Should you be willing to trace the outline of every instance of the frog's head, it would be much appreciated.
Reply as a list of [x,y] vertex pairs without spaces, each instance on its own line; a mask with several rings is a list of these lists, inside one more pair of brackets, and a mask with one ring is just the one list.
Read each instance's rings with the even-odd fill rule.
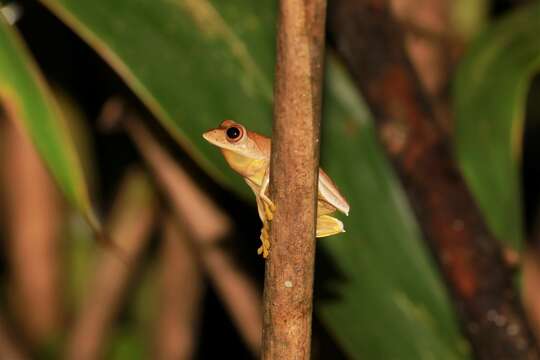
[[228,150],[240,155],[251,158],[260,158],[263,154],[252,137],[250,136],[250,132],[242,125],[232,120],[224,120],[218,128],[212,129],[202,134],[204,139],[223,150]]

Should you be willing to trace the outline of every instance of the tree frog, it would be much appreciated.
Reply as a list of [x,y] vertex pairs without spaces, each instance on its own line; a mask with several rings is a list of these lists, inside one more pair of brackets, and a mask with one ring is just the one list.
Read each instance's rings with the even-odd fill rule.
[[[265,136],[246,129],[243,125],[231,120],[224,120],[219,127],[208,131],[203,134],[203,138],[220,149],[229,166],[242,177],[255,194],[259,216],[263,224],[260,238],[262,243],[257,252],[265,258],[268,256],[270,248],[268,226],[273,217],[275,206],[268,196],[269,174],[271,147],[271,139]],[[348,216],[350,207],[347,201],[326,173],[320,168],[318,183],[318,199],[316,237],[324,237],[334,235],[345,231],[342,221],[329,215],[338,210]]]

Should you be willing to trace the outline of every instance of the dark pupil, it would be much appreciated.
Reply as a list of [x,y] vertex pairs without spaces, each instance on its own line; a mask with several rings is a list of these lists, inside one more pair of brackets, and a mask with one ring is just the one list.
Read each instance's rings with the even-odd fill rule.
[[226,132],[228,137],[231,139],[235,139],[239,137],[241,133],[239,129],[235,127],[230,127]]

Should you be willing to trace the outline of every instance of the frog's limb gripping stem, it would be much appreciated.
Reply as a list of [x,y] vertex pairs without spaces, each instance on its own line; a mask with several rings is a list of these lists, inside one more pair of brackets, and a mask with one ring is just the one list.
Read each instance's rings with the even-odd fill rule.
[[269,232],[269,221],[271,221],[273,214],[266,203],[258,195],[256,199],[257,201],[257,205],[259,216],[262,222],[263,226],[261,230],[260,240],[261,240],[262,245],[258,248],[257,253],[265,258],[268,256],[270,247]]
[[270,245],[269,234],[269,226],[268,222],[272,221],[274,212],[276,207],[272,201],[267,195],[266,193],[268,189],[269,181],[269,170],[264,175],[261,186],[258,193],[258,199],[260,199],[259,208],[259,212],[263,225],[260,237],[262,244],[257,250],[258,254],[263,256],[263,258],[267,258],[269,254]]
[[[265,205],[265,213],[267,216],[268,220],[272,220],[276,207],[275,206],[271,199],[266,195],[268,189],[269,183],[269,169],[265,174],[262,181],[261,187],[259,191],[259,196],[263,201]],[[268,214],[271,213],[270,217]]]
[[261,231],[261,235],[260,238],[262,243],[260,247],[258,248],[257,252],[260,256],[262,254],[263,258],[267,258],[269,254],[270,245],[268,224],[265,220],[263,223],[263,227]]
[[275,205],[269,199],[270,203],[268,203],[265,201],[263,201],[264,207],[265,218],[269,221],[272,221],[274,212],[275,210]]

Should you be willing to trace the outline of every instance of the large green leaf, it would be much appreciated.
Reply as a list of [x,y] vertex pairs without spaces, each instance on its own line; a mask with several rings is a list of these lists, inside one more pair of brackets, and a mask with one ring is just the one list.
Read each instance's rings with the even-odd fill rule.
[[92,211],[88,197],[88,193],[81,166],[66,124],[43,78],[20,39],[15,29],[9,26],[0,13],[0,105],[17,125],[31,140],[69,201],[82,211],[94,229],[99,231],[99,225]]
[[540,67],[540,43],[537,38],[540,31],[540,4],[536,3],[511,14],[484,31],[470,48],[458,70],[453,93],[455,101],[457,154],[464,173],[495,234],[508,246],[518,250],[522,248],[523,226],[519,172],[525,104],[529,80]]
[[[369,116],[343,71],[330,60],[323,132],[322,163],[351,202],[351,216],[345,220],[347,234],[320,240],[321,250],[329,256],[336,269],[335,278],[319,284],[332,294],[329,298],[321,296],[316,309],[339,343],[352,358],[385,359],[389,358],[410,359],[428,358],[451,359],[468,357],[467,348],[456,327],[454,316],[441,282],[423,246],[410,210],[390,168],[376,141]],[[201,133],[226,118],[237,119],[253,130],[269,133],[272,112],[271,101],[274,54],[275,5],[273,1],[141,0],[42,0],[46,5],[101,54],[180,142],[204,168],[240,192],[247,194],[246,185],[228,169],[218,150],[201,140]]]

